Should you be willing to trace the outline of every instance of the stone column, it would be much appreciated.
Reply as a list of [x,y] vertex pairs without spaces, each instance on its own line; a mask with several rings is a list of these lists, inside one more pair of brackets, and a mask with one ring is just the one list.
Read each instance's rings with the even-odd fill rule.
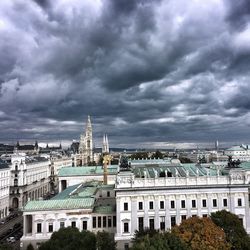
[[43,236],[47,235],[46,221],[46,214],[44,214],[43,217],[42,230],[43,230],[42,233],[43,231]]
[[178,195],[174,196],[177,197],[175,199],[176,213],[176,221],[177,225],[181,223],[180,212],[180,196]]
[[117,234],[117,236],[121,236],[121,225],[122,227],[121,223],[120,210],[120,197],[117,197],[116,200],[116,206],[117,204],[116,208],[117,224],[116,230]]
[[137,227],[137,219],[138,221],[137,216],[137,197],[131,197],[131,234],[134,234],[135,230],[139,229]]
[[230,212],[235,213],[235,194],[230,192],[229,195],[229,208]]
[[159,223],[159,200],[158,195],[156,198],[156,195],[154,199],[155,207],[155,222],[154,220],[155,225],[154,225],[156,230],[160,228]]
[[248,193],[245,193],[244,196],[245,212],[245,225],[244,225],[247,232],[249,235],[250,229],[250,219],[249,208],[249,204]]
[[168,196],[165,196],[165,209],[166,213],[165,224],[166,229],[170,229],[171,227],[170,214],[170,210],[169,212],[170,208],[170,201]]
[[198,193],[197,196],[197,214],[200,218],[202,216],[201,211],[201,207],[202,199],[200,195]]
[[143,206],[144,210],[144,228],[148,228],[149,226],[149,218],[148,214],[149,206],[149,202],[148,197],[144,197],[144,202]]

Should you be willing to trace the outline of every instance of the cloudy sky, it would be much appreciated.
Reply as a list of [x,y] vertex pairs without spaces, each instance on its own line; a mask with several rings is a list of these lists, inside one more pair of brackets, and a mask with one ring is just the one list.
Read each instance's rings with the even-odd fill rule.
[[174,143],[194,143],[213,142],[217,139],[222,142],[250,142],[250,4],[248,0],[189,0],[83,0],[0,0],[0,141],[23,139],[32,140],[67,140],[78,139],[88,115],[92,116],[94,135],[97,147],[104,132],[108,134],[112,146],[130,146],[134,147],[155,146],[161,147]]

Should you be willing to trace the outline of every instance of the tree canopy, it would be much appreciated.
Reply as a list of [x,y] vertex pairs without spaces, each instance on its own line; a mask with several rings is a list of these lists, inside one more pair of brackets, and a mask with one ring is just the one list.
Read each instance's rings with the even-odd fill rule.
[[215,224],[223,229],[225,233],[227,241],[232,245],[232,250],[240,249],[241,250],[250,250],[250,239],[241,222],[237,215],[231,213],[225,210],[221,210],[211,214],[211,218],[212,220]]
[[144,249],[151,250],[187,250],[189,249],[185,243],[181,241],[178,237],[170,232],[166,232],[162,233],[158,231],[154,230],[147,230],[143,231],[137,231],[134,238],[133,243],[132,250],[146,250]]
[[44,243],[40,246],[39,250],[73,250],[77,249],[82,250],[96,250],[97,245],[99,250],[105,250],[107,249],[112,250],[116,250],[115,246],[114,241],[110,235],[109,233],[98,233],[98,237],[93,233],[88,231],[84,231],[80,232],[77,228],[67,227],[68,228],[63,228],[58,231],[53,233],[50,239]]
[[214,224],[212,220],[209,218],[190,217],[189,219],[183,221],[179,226],[175,226],[172,230],[173,233],[181,239],[193,250],[230,250],[230,244],[226,241],[226,237],[224,232],[221,228]]
[[107,232],[103,231],[102,232],[98,232],[96,236],[97,242],[97,249],[100,250],[115,250],[116,248],[116,242],[114,240],[114,236],[111,234]]

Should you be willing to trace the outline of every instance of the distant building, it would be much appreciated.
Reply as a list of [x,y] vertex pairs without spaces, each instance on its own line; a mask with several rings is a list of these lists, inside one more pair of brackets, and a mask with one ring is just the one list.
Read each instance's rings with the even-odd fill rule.
[[11,164],[10,173],[11,171],[10,180],[10,207],[13,209],[18,209],[22,207],[26,204],[28,200],[36,200],[48,193],[50,189],[49,179],[50,173],[50,160],[46,158],[38,156],[27,156],[24,154],[13,154],[11,158]]
[[89,115],[88,118],[86,126],[85,133],[80,136],[79,148],[78,153],[76,156],[76,165],[78,166],[87,165],[93,162],[94,161],[93,150],[93,142],[92,127],[90,117]]
[[5,218],[9,213],[9,197],[10,179],[10,170],[9,165],[0,159],[0,219]]
[[231,156],[233,160],[240,160],[242,162],[246,161],[250,161],[250,145],[245,145],[243,144],[239,146],[234,146],[225,150],[224,153],[227,156]]
[[109,152],[109,145],[108,138],[107,134],[104,134],[103,138],[103,142],[102,153],[104,154],[108,154]]

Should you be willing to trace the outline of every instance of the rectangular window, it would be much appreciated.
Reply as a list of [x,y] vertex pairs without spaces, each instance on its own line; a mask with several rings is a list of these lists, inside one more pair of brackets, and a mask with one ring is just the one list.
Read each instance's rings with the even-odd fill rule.
[[242,206],[242,199],[240,197],[238,200],[238,206]]
[[42,231],[42,224],[41,223],[37,223],[37,233],[41,233]]
[[181,208],[185,208],[186,207],[185,202],[185,200],[181,200]]
[[213,199],[213,207],[217,207],[217,199]]
[[113,227],[116,227],[116,216],[113,216]]
[[228,206],[227,202],[228,204],[228,200],[226,198],[224,199],[223,200],[223,206],[226,207]]
[[53,223],[49,223],[48,228],[48,232],[53,232]]
[[186,220],[186,215],[181,215],[181,219],[182,221]]
[[144,217],[138,217],[138,231],[143,231],[144,227]]
[[150,201],[149,204],[149,209],[154,209],[153,201]]
[[239,218],[240,221],[243,226],[243,218]]
[[196,200],[192,200],[192,208],[196,208]]
[[149,220],[149,228],[150,230],[154,230],[154,219],[152,218],[150,219]]
[[60,228],[64,228],[65,226],[65,222],[61,221],[60,224]]
[[81,229],[86,230],[87,230],[87,221],[84,221],[82,222],[83,228]]
[[164,209],[164,201],[160,201],[160,209]]
[[207,207],[207,203],[206,199],[203,199],[202,202],[202,207]]
[[160,230],[163,230],[161,231],[165,230],[165,218],[166,217],[162,216],[160,218]]
[[71,222],[71,227],[74,228],[76,227],[76,222],[74,221]]
[[111,216],[108,216],[108,227],[112,227],[112,220]]
[[110,191],[107,191],[107,197],[110,197]]
[[172,209],[175,208],[175,201],[173,200],[171,200],[170,205]]
[[143,210],[143,202],[139,202],[138,205],[139,210]]
[[104,228],[108,225],[107,224],[106,216],[103,216],[103,226]]
[[129,231],[129,225],[126,221],[124,224],[124,233],[128,233]]
[[98,216],[98,228],[101,228],[101,218],[102,220],[101,216]]
[[127,211],[128,209],[128,203],[126,201],[124,204],[124,211]]
[[129,250],[129,243],[125,243],[124,246],[124,250]]
[[176,224],[176,217],[175,216],[171,216],[171,227],[175,226]]
[[207,214],[203,214],[202,217],[205,218],[209,216]]
[[96,217],[93,217],[92,223],[92,227],[95,228],[96,228]]

